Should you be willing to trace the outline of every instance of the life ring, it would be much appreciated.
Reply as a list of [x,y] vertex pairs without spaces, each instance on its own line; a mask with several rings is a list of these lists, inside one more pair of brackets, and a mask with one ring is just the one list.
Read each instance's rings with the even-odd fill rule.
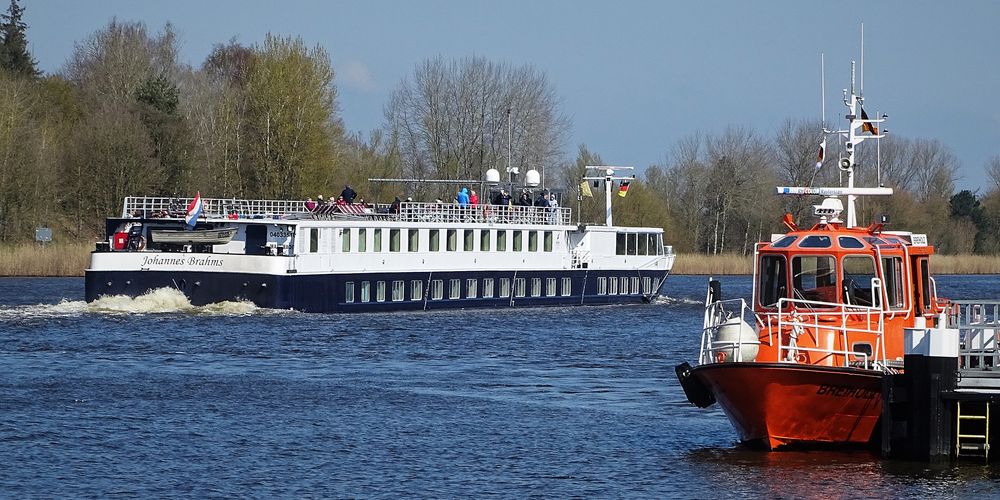
[[726,360],[727,356],[725,352],[717,352],[715,358],[716,363],[724,363]]

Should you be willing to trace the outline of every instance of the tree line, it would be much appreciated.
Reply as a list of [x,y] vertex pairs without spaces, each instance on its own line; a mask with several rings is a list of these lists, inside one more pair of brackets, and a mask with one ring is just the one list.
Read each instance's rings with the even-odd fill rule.
[[[153,33],[143,23],[115,20],[78,43],[65,65],[53,74],[41,74],[28,51],[23,9],[13,0],[0,21],[0,242],[31,241],[36,226],[52,227],[61,239],[90,239],[102,233],[105,217],[119,213],[124,196],[150,195],[187,197],[199,190],[206,197],[284,199],[335,195],[347,183],[369,201],[389,202],[396,196],[412,196],[415,200],[452,199],[455,187],[423,183],[369,183],[368,178],[437,179],[483,179],[486,169],[539,169],[545,187],[562,193],[562,204],[577,209],[580,222],[604,222],[603,190],[617,187],[597,185],[592,197],[582,196],[580,182],[586,166],[606,163],[600,155],[579,144],[574,159],[566,151],[571,122],[561,110],[558,94],[543,72],[531,66],[492,62],[482,57],[425,59],[395,87],[384,107],[384,126],[367,134],[348,133],[339,112],[339,96],[329,53],[320,46],[307,46],[300,38],[270,35],[249,46],[232,40],[218,44],[197,68],[178,60],[178,38],[171,24]],[[758,242],[780,230],[780,215],[789,211],[801,225],[810,221],[814,198],[774,196],[774,185],[841,185],[835,153],[817,170],[815,163],[823,123],[790,120],[768,135],[743,126],[681,138],[668,149],[667,160],[640,170],[626,197],[613,196],[616,224],[665,228],[667,242],[682,252],[749,254]],[[926,232],[941,251],[953,253],[994,253],[1000,228],[1000,156],[985,167],[991,182],[979,192],[953,192],[959,162],[946,146],[938,141],[891,136],[881,141],[877,160],[873,146],[858,151],[860,185],[886,185],[897,190],[892,198],[862,200],[860,222],[888,216],[888,227]]]

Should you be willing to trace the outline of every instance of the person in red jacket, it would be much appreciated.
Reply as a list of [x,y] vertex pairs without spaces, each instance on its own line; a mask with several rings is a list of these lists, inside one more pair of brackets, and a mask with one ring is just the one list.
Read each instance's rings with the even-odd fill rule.
[[473,190],[470,195],[469,197],[470,205],[474,206],[478,204],[478,197],[477,193]]

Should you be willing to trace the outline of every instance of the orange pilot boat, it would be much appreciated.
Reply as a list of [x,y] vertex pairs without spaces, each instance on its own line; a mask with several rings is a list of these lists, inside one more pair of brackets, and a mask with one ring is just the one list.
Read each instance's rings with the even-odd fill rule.
[[[743,299],[722,300],[719,281],[710,281],[697,366],[682,363],[675,370],[688,399],[699,408],[719,403],[745,443],[771,449],[789,446],[861,444],[871,442],[881,414],[883,377],[903,370],[904,328],[936,326],[948,304],[936,296],[934,279],[930,276],[929,259],[933,251],[925,235],[884,231],[881,223],[858,227],[854,204],[857,196],[892,194],[892,189],[854,187],[854,146],[865,140],[882,137],[875,125],[884,119],[869,119],[860,108],[863,99],[856,95],[853,89],[845,97],[850,125],[846,130],[824,132],[841,136],[845,141],[845,154],[838,162],[847,175],[847,187],[778,187],[778,194],[826,196],[813,210],[820,220],[810,228],[798,228],[787,214],[783,222],[789,231],[755,247],[752,296],[749,303]],[[841,219],[845,207],[840,197],[847,197],[846,221]]]

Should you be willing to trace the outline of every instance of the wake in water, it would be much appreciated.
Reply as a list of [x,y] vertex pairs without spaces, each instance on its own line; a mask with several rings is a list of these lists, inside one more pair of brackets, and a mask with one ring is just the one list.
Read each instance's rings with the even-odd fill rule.
[[680,297],[659,296],[653,303],[656,304],[681,305],[703,305],[705,301],[701,300],[696,300],[688,298]]
[[0,319],[9,319],[31,317],[47,317],[70,316],[85,314],[97,314],[116,315],[174,313],[200,315],[239,316],[248,316],[257,314],[282,313],[287,312],[261,308],[249,301],[228,301],[199,306],[193,306],[184,294],[174,288],[158,288],[134,298],[122,295],[102,297],[93,302],[63,300],[57,304],[43,304],[0,308]]

